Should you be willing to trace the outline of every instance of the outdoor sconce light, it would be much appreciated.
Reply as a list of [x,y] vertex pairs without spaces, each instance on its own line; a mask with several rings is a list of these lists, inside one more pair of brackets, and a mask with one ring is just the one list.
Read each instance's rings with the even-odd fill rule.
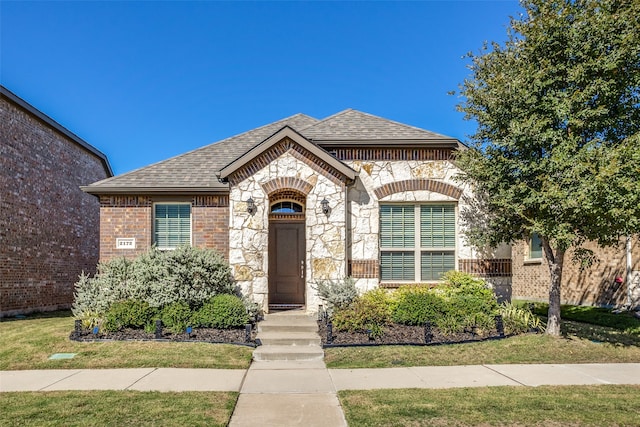
[[329,202],[325,199],[324,199],[320,202],[322,211],[324,215],[329,215],[330,211]]
[[247,201],[247,212],[251,215],[253,215],[256,211],[256,206],[254,200],[250,197]]

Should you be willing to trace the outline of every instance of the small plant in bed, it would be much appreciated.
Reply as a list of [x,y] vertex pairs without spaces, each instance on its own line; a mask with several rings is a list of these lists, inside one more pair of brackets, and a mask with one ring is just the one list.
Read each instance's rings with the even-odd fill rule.
[[[484,280],[459,272],[448,272],[443,277],[443,282],[436,285],[429,284],[405,286],[393,291],[382,289],[375,289],[358,296],[345,307],[334,307],[333,313],[325,320],[319,322],[321,337],[324,345],[389,344],[429,344],[474,341],[503,336],[505,332],[509,334],[529,331],[539,324],[536,316],[532,316],[523,309],[499,305],[493,292]],[[505,316],[504,330],[499,329],[496,320],[497,315]]]

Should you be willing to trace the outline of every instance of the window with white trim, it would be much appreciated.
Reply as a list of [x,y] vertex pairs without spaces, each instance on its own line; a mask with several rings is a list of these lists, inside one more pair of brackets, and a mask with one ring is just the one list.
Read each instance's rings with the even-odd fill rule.
[[154,205],[154,242],[157,248],[162,250],[173,249],[183,245],[187,245],[191,244],[191,204],[187,203],[158,203]]
[[380,216],[381,280],[388,282],[400,282],[435,281],[439,280],[444,272],[455,269],[456,228],[455,223],[455,204],[421,204],[419,205],[380,205]]

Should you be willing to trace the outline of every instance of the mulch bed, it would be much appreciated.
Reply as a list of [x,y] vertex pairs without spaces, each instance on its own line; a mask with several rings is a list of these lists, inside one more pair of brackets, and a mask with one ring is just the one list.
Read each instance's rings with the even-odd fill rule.
[[163,330],[160,338],[156,338],[155,333],[148,333],[141,329],[134,329],[126,328],[116,332],[111,332],[99,331],[95,334],[90,330],[83,330],[79,332],[73,331],[70,336],[70,340],[81,341],[102,341],[123,340],[154,341],[185,342],[198,342],[221,343],[240,344],[252,346],[256,346],[256,328],[254,327],[251,332],[250,341],[246,342],[246,333],[244,328],[236,329],[198,328],[194,328],[190,334],[184,333],[175,334],[167,330]]
[[[354,333],[333,330],[332,341],[328,342],[328,329],[325,321],[318,321],[319,333],[323,347],[340,346],[385,345],[431,345],[470,342],[501,338],[495,330],[483,335],[475,334],[470,331],[465,333],[453,334],[444,334],[436,328],[431,329],[431,340],[427,342],[425,336],[425,328],[421,326],[412,326],[396,324],[391,324],[383,326],[383,334],[379,337],[371,337],[367,330]],[[146,332],[141,329],[132,329],[128,328],[115,332],[108,332],[100,330],[95,334],[90,330],[73,331],[70,335],[71,340],[88,342],[122,340],[177,342],[201,342],[238,344],[252,346],[260,345],[256,340],[257,330],[255,324],[251,331],[250,340],[246,342],[246,333],[244,328],[236,329],[194,328],[190,334],[184,333],[175,334],[166,329],[162,331],[161,338],[156,338],[155,334]]]
[[427,342],[425,336],[425,328],[422,326],[413,326],[397,324],[391,324],[383,326],[383,334],[379,337],[371,337],[367,330],[353,333],[333,330],[331,343],[328,342],[328,329],[327,324],[323,321],[318,321],[319,333],[324,347],[339,346],[382,345],[432,345],[470,342],[501,338],[497,331],[491,331],[487,334],[475,334],[470,331],[465,333],[451,334],[444,334],[436,328],[431,328],[431,340]]

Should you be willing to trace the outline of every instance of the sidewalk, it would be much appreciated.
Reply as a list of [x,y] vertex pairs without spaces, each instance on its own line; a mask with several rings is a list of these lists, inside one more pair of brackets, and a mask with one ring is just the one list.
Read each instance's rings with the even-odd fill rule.
[[640,384],[640,363],[614,364],[570,364],[490,365],[364,369],[327,369],[323,367],[291,362],[254,362],[249,370],[155,368],[123,369],[96,369],[0,371],[0,392],[21,391],[88,390],[185,391],[231,391],[260,394],[276,392],[299,394],[318,392],[348,390],[403,388],[442,388],[500,386],[580,385],[601,384]]

